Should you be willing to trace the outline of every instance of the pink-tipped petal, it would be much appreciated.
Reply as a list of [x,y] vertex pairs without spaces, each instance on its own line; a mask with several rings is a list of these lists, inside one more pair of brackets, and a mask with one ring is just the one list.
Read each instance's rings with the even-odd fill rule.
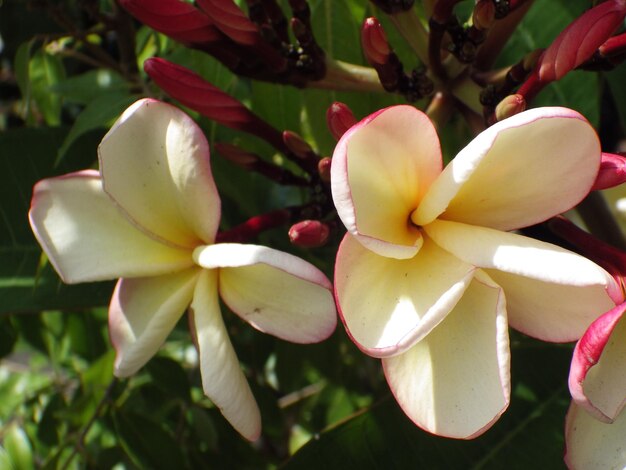
[[564,459],[569,470],[623,470],[626,465],[626,447],[625,443],[626,429],[626,412],[622,412],[613,423],[609,424],[601,422],[593,417],[573,401],[566,416],[565,429],[566,452]]
[[410,106],[395,106],[372,114],[354,126],[343,135],[335,149],[332,161],[331,178],[333,199],[339,215],[346,228],[366,246],[381,255],[397,258],[410,258],[418,252],[422,242],[419,230],[411,224],[410,216],[417,206],[421,198],[441,170],[442,161],[438,137],[433,125],[425,114]]
[[170,273],[192,266],[193,262],[190,251],[165,245],[137,229],[116,206],[103,190],[99,172],[88,170],[41,181],[35,186],[29,216],[31,226],[36,237],[56,270],[66,283],[75,283],[129,277],[146,276]]
[[223,243],[204,247],[196,251],[195,256],[199,265],[209,268],[219,268],[219,287],[221,297],[233,312],[259,330],[289,341],[300,343],[314,343],[325,339],[335,330],[337,316],[330,283],[324,274],[308,262],[287,253],[261,246]]
[[234,428],[248,440],[253,441],[259,437],[261,429],[261,421],[260,412],[240,365],[227,333],[220,311],[218,296],[218,270],[203,270],[197,283],[190,310],[193,317],[199,351],[199,356],[202,381],[204,391]]
[[213,242],[220,221],[220,201],[211,172],[208,144],[199,126],[187,115],[172,105],[149,99],[144,99],[135,103],[125,111],[104,138],[99,148],[100,164],[104,189],[130,217],[140,226],[174,245],[192,247],[201,242]]
[[431,186],[412,219],[417,225],[425,225],[437,217],[502,230],[511,230],[541,222],[574,206],[587,195],[595,180],[599,168],[601,151],[597,134],[587,121],[577,112],[563,108],[536,108],[515,115],[495,124],[479,135],[457,155]]
[[109,310],[109,328],[111,341],[116,351],[115,375],[119,377],[127,377],[134,374],[157,352],[192,300],[194,288],[198,278],[199,269],[188,269],[179,273],[155,277],[126,279],[119,280],[114,291]]
[[490,275],[506,292],[509,325],[527,334],[548,341],[560,342],[576,340],[582,335],[589,324],[602,313],[613,307],[613,302],[607,292],[615,288],[615,280],[603,269],[587,259],[557,246],[512,233],[441,220],[437,220],[424,227],[427,234],[440,246],[467,263],[489,269]]
[[348,233],[341,244],[337,256],[335,272],[335,292],[340,315],[350,336],[360,349],[373,357],[385,357],[403,352],[425,336],[443,320],[454,307],[474,276],[474,267],[464,263],[439,248],[428,239],[418,254],[413,259],[399,260],[380,256],[362,246]]
[[594,321],[578,342],[574,351],[569,378],[569,387],[574,401],[598,419],[608,422],[613,421],[626,405],[626,315],[626,302],[617,306]]
[[495,422],[508,406],[510,393],[510,358],[505,299],[501,289],[482,273],[478,274],[454,309],[428,336],[401,355],[383,359],[385,375],[393,394],[408,417],[423,429],[440,436],[469,439],[476,437],[486,431]]

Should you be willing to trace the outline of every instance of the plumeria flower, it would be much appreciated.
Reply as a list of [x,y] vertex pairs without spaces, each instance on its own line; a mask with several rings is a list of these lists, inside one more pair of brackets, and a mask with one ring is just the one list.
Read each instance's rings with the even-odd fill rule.
[[567,449],[565,460],[570,469],[612,468],[621,469],[626,465],[626,414],[623,410],[626,402],[626,303],[622,303],[594,321],[576,345],[570,370],[569,385],[573,400],[567,415],[565,436]]
[[575,206],[590,190],[598,172],[601,151],[596,132],[580,114],[565,108],[541,108],[523,112],[496,124],[480,134],[443,170],[440,144],[434,127],[426,115],[410,106],[395,106],[370,115],[345,133],[335,149],[331,171],[333,200],[348,231],[340,246],[335,266],[335,294],[340,316],[351,338],[364,353],[381,358],[387,381],[400,406],[417,425],[433,433],[456,438],[473,438],[488,429],[509,405],[510,385],[508,325],[536,338],[555,342],[576,341],[599,314],[623,299],[618,285],[606,271],[587,259],[563,249],[510,231],[546,220]]
[[258,330],[298,343],[318,342],[329,336],[335,328],[336,316],[330,282],[317,268],[299,258],[267,247],[229,243],[214,244],[220,218],[220,200],[211,174],[208,142],[193,120],[175,107],[145,98],[124,112],[99,146],[100,171],[87,170],[41,181],[35,186],[30,215],[33,231],[51,262],[65,282],[72,283],[120,278],[115,288],[109,310],[110,337],[116,350],[115,375],[125,377],[135,374],[157,351],[187,308],[198,347],[203,389],[230,423],[246,438],[254,441],[260,434],[260,413],[229,339],[220,311],[219,298],[234,312]]

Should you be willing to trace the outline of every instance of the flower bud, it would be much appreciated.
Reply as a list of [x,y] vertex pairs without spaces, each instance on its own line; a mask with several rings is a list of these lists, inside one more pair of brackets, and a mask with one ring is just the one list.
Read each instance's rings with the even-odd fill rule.
[[215,150],[225,158],[238,166],[248,169],[252,168],[259,160],[258,156],[239,147],[233,144],[220,142],[217,142],[213,144]]
[[373,66],[386,64],[389,59],[389,55],[391,52],[385,32],[378,20],[376,18],[370,17],[365,20],[361,32],[361,42],[363,51],[369,64]]
[[561,78],[567,73],[592,57],[595,52],[613,33],[622,23],[626,14],[626,0],[608,0],[587,11],[563,30],[550,46],[546,50],[539,62],[538,74],[541,81],[546,82],[557,80]]
[[328,225],[320,221],[314,220],[304,220],[295,224],[290,228],[288,233],[291,243],[297,246],[310,248],[322,246],[327,242],[330,232]]
[[299,135],[294,132],[290,131],[284,131],[282,135],[284,143],[289,150],[295,155],[299,158],[304,159],[310,158],[316,155],[312,147]]
[[600,190],[614,187],[626,182],[626,158],[620,155],[607,153],[602,152],[602,155],[600,167],[596,180],[591,190]]
[[357,122],[357,121],[349,107],[345,104],[340,102],[334,102],[328,109],[326,114],[327,124],[331,133],[336,140],[339,140],[344,133]]
[[513,94],[506,97],[496,106],[495,113],[497,121],[500,121],[504,119],[508,118],[525,110],[526,108],[526,103],[525,98],[521,95],[517,94]]
[[260,36],[258,28],[232,0],[197,0],[198,5],[213,21],[216,27],[232,40],[240,44],[249,46],[256,44]]
[[331,177],[330,178],[331,167],[332,161],[330,157],[325,157],[320,159],[318,163],[318,169],[321,180],[327,183],[330,183]]
[[492,0],[478,0],[473,11],[473,24],[477,29],[482,30],[486,30],[491,28],[495,20],[495,16],[496,8]]

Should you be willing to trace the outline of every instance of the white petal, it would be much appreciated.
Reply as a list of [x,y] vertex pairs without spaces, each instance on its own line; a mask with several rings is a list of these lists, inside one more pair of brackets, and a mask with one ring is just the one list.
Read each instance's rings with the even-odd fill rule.
[[420,232],[409,221],[410,216],[431,183],[441,171],[441,153],[438,138],[434,127],[426,115],[411,106],[394,106],[380,111],[366,118],[345,133],[337,145],[333,155],[331,173],[333,199],[339,215],[349,232],[358,237],[361,242],[370,249],[384,256],[406,258],[414,256],[421,244]]
[[509,322],[510,326],[528,335],[545,341],[556,342],[565,342],[574,341],[581,337],[588,326],[602,313],[614,306],[604,287],[600,285],[578,286],[552,283],[493,270],[487,270],[489,274],[504,290],[506,297]]
[[495,422],[508,406],[510,393],[510,357],[505,302],[502,290],[483,273],[477,272],[477,276],[454,309],[428,336],[401,355],[383,359],[384,371],[391,390],[407,416],[419,426],[432,433],[442,436],[458,438],[473,438],[484,432]]
[[197,284],[190,310],[193,315],[198,344],[203,388],[205,393],[221,411],[224,416],[236,430],[246,438],[252,441],[259,437],[261,429],[261,419],[259,410],[248,383],[243,373],[223,322],[219,306],[217,278],[218,274],[216,270],[203,270]]
[[585,197],[594,183],[599,168],[601,152],[599,140],[593,128],[580,114],[566,108],[537,108],[519,114],[495,124],[479,135],[453,159],[433,184],[421,203],[413,219],[416,224],[423,225],[439,217],[450,220],[505,230],[510,230],[538,223],[573,207]]
[[617,306],[600,317],[590,326],[577,344],[574,352],[570,372],[569,383],[572,396],[579,406],[583,407],[598,419],[608,422],[614,419],[622,410],[626,404],[626,315],[626,303]]
[[[260,246],[218,244],[211,247],[213,254],[221,249],[231,252],[230,247],[263,253],[252,263],[236,267],[223,267],[219,269],[219,288],[221,297],[231,310],[258,330],[292,342],[301,343],[310,343],[322,341],[332,334],[336,327],[337,317],[335,305],[329,282],[321,272],[305,261],[283,252]],[[314,276],[307,275],[314,272]]]
[[190,251],[164,245],[140,231],[130,222],[103,191],[99,174],[94,171],[85,171],[40,181],[35,187],[29,217],[32,229],[51,262],[64,281],[70,283],[164,274],[177,271],[194,265]]
[[209,243],[213,241],[220,220],[220,202],[210,168],[208,144],[200,128],[189,116],[172,105],[144,98],[127,109],[104,138],[99,148],[100,164],[105,190],[129,215],[138,225],[172,243],[189,247],[197,245],[200,240]]
[[189,269],[179,273],[155,277],[127,279],[120,279],[115,287],[109,310],[109,329],[112,344],[116,350],[115,375],[125,377],[132,375],[144,365],[159,349],[190,303],[200,269]]
[[411,259],[403,260],[383,257],[366,249],[347,233],[338,251],[335,272],[335,289],[339,311],[348,333],[356,344],[367,354],[377,357],[383,357],[397,354],[409,348],[432,330],[452,309],[470,283],[474,275],[474,267],[467,265],[439,248],[427,238],[418,255]]
[[577,286],[599,285],[604,286],[614,283],[613,278],[604,270],[594,263],[583,257],[557,246],[517,234],[504,232],[488,228],[441,220],[436,220],[424,227],[427,234],[441,247],[468,263],[479,267],[495,269],[523,276],[554,283]]
[[626,412],[622,412],[612,424],[604,423],[595,419],[582,408],[572,402],[566,418],[565,436],[566,444],[565,462],[570,470],[623,470],[626,466]]

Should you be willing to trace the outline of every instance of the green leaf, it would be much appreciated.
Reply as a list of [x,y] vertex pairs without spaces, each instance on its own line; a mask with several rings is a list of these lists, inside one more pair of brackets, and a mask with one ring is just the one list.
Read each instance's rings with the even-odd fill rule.
[[102,133],[90,133],[77,140],[59,166],[55,167],[56,149],[60,147],[66,135],[67,130],[42,128],[38,129],[23,129],[5,132],[0,135],[0,220],[0,314],[6,313],[29,312],[58,308],[80,308],[107,305],[112,287],[111,283],[99,283],[68,286],[63,284],[49,264],[40,265],[41,251],[31,231],[27,217],[33,185],[42,178],[90,167],[96,159],[96,148]]
[[30,102],[32,93],[32,88],[31,86],[29,66],[31,58],[31,50],[33,46],[33,41],[31,40],[21,44],[16,52],[14,64],[15,73],[15,77],[26,107],[26,115],[29,115]]
[[36,101],[39,110],[42,114],[46,123],[51,126],[56,126],[60,125],[61,119],[62,97],[53,92],[53,87],[65,78],[65,70],[61,59],[55,55],[50,54],[43,50],[38,50],[33,56],[29,65],[29,76],[32,86],[32,97]]
[[4,446],[12,465],[15,470],[30,470],[34,468],[33,453],[29,439],[23,429],[14,424],[12,424],[6,431],[3,442]]
[[60,81],[51,87],[51,91],[63,97],[65,100],[79,104],[87,105],[102,95],[114,92],[128,92],[130,87],[119,74],[110,70],[98,69],[96,70],[91,70],[80,75],[70,77]]

